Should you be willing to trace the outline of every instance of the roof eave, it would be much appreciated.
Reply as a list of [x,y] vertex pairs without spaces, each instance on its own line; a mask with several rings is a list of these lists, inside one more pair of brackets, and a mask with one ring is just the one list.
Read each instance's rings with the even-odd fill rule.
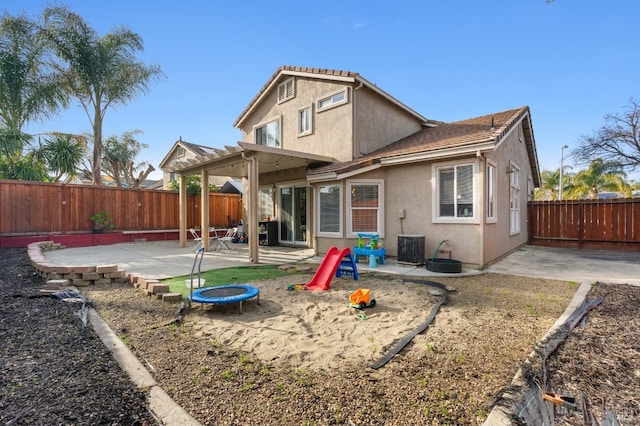
[[387,166],[392,165],[404,164],[416,162],[426,161],[465,156],[472,154],[477,155],[478,151],[479,153],[492,151],[495,147],[495,139],[490,139],[484,141],[460,147],[453,147],[440,149],[432,151],[424,151],[413,153],[387,157],[382,157],[380,160],[380,164]]
[[310,183],[317,183],[329,181],[333,181],[342,180],[371,171],[378,169],[383,166],[378,163],[370,164],[364,167],[356,169],[351,169],[343,173],[335,172],[331,172],[323,173],[315,175],[308,175],[306,180]]

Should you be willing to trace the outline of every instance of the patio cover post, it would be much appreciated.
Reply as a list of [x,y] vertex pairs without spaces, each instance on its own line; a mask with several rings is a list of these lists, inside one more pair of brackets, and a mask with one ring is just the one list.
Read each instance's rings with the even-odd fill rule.
[[201,233],[202,243],[205,251],[209,251],[210,246],[209,241],[209,205],[210,207],[209,198],[209,174],[207,170],[203,167],[201,170],[201,221],[200,219],[201,227]]
[[247,224],[247,234],[249,237],[249,260],[253,263],[259,263],[258,224],[258,197],[259,175],[258,160],[255,153],[243,153],[244,160],[248,160],[248,213],[249,219]]
[[184,174],[180,174],[179,181],[179,239],[180,247],[186,247],[187,235],[187,195],[187,190],[186,177]]

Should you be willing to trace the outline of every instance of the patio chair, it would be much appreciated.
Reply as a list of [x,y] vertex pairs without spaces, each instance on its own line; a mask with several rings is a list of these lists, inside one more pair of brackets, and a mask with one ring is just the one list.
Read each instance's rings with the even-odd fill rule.
[[210,227],[209,230],[209,247],[214,250],[218,247],[219,243],[219,239],[216,228],[214,227]]
[[193,239],[196,243],[192,251],[194,251],[194,252],[203,247],[203,245],[202,238],[199,236],[198,235],[194,228],[189,228],[189,232],[190,232],[193,238]]
[[228,251],[234,250],[233,249],[232,243],[236,236],[238,231],[238,227],[233,227],[235,228],[228,229],[226,235],[218,238],[218,243],[217,247],[222,248]]

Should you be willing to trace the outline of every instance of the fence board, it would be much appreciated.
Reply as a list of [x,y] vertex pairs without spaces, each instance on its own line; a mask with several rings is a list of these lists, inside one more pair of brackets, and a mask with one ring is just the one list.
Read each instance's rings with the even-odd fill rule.
[[537,201],[528,202],[529,234],[529,243],[535,245],[571,247],[582,247],[616,249],[640,249],[640,199],[608,199],[604,200]]
[[[179,225],[179,194],[171,191],[105,187],[8,180],[0,180],[0,235],[27,235],[57,233],[61,234],[91,232],[93,227],[90,217],[98,211],[107,210],[113,217],[116,231],[177,229]],[[239,195],[211,193],[209,197],[210,207],[210,224],[218,226],[227,226],[227,216],[236,224],[242,217],[242,199]],[[200,196],[189,196],[187,200],[187,227],[195,227],[200,225]]]

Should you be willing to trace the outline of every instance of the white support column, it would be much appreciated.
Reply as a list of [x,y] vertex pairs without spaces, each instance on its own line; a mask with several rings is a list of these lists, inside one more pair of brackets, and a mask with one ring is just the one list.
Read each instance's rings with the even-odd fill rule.
[[208,171],[204,167],[201,171],[201,233],[202,243],[204,247],[205,251],[209,251],[209,210],[210,206],[209,199],[209,190],[208,185],[209,179],[209,175]]
[[187,235],[187,191],[186,176],[180,173],[179,184],[179,239],[180,247],[186,247]]
[[259,173],[258,160],[255,153],[249,153],[244,156],[245,160],[249,161],[248,168],[248,220],[246,224],[247,228],[246,232],[249,237],[249,261],[256,264],[259,263],[258,218],[259,193],[258,189],[259,185]]

